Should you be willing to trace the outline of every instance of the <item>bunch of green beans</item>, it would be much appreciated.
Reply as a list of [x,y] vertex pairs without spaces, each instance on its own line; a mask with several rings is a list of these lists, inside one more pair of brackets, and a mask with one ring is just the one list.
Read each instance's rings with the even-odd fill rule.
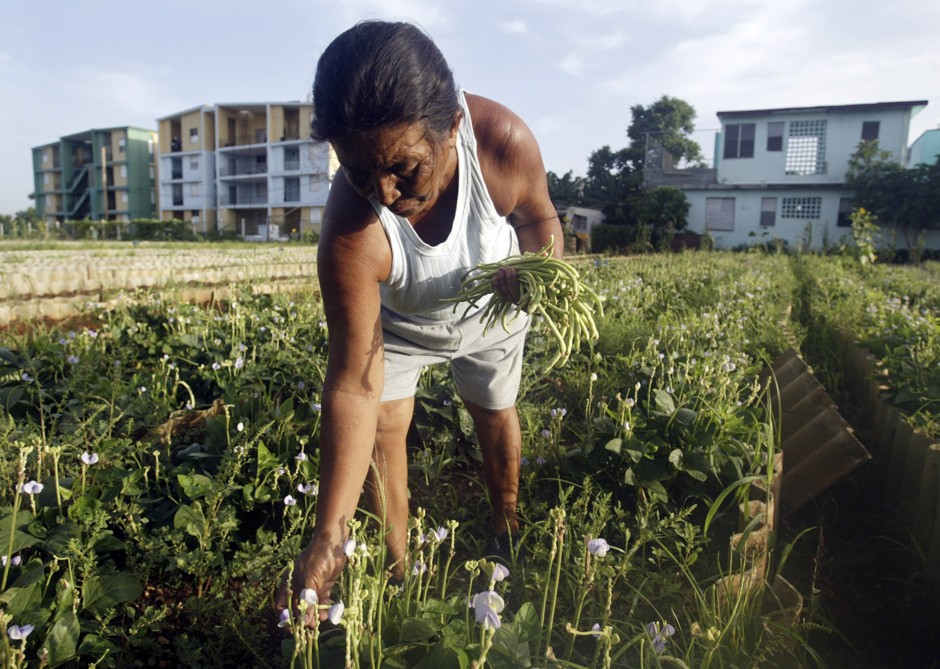
[[[517,317],[520,310],[532,315],[541,316],[549,331],[556,346],[554,353],[543,369],[543,374],[566,363],[572,352],[579,349],[582,341],[596,341],[599,336],[593,314],[603,315],[602,298],[583,282],[577,270],[566,262],[551,256],[552,241],[539,251],[512,256],[498,262],[480,264],[465,276],[458,295],[447,301],[458,303],[469,302],[464,317],[482,299],[488,295],[493,295],[482,311],[480,319],[485,332],[499,322],[508,333],[508,325]],[[515,270],[519,285],[520,297],[517,303],[512,302],[495,290],[493,280],[501,267],[510,267]]]

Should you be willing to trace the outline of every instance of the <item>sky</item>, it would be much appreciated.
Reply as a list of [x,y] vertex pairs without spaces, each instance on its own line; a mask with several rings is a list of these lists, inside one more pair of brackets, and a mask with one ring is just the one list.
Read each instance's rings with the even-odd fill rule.
[[31,148],[87,129],[126,126],[157,129],[156,119],[200,105],[233,102],[275,102],[308,99],[318,56],[335,36],[361,19],[407,20],[420,26],[434,39],[449,62],[459,86],[507,105],[524,119],[538,138],[547,171],[585,175],[589,154],[606,145],[616,150],[626,146],[632,105],[650,105],[664,95],[681,98],[696,108],[696,138],[711,161],[718,111],[897,101],[927,100],[929,104],[912,120],[910,140],[940,125],[940,2],[933,0],[482,0],[153,0],[0,0],[0,213],[10,214],[30,206],[33,187]]

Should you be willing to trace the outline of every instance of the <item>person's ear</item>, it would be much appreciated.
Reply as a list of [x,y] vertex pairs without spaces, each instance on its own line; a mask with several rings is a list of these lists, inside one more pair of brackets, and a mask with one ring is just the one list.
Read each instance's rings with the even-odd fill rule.
[[458,110],[454,115],[454,119],[448,135],[448,141],[451,146],[456,146],[456,140],[460,125],[464,115],[462,110]]

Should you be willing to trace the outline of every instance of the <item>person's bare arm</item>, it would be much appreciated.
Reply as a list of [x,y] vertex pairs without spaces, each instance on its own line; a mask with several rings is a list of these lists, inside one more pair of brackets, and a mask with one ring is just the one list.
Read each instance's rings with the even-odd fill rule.
[[[527,125],[512,111],[500,104],[482,97],[468,94],[467,98],[478,143],[478,152],[488,190],[499,213],[506,216],[516,232],[521,252],[536,252],[552,243],[552,254],[557,258],[563,258],[564,244],[561,224],[549,194],[546,173],[537,140]],[[519,294],[514,272],[505,267],[497,274],[496,285],[498,290],[514,301],[518,300]]]
[[[296,562],[292,586],[294,598],[302,588],[316,589],[321,601],[325,601],[345,562],[342,546],[348,535],[347,523],[354,516],[373,453],[379,402],[383,384],[383,347],[378,284],[382,277],[384,236],[367,202],[358,197],[339,174],[331,192],[326,209],[318,256],[318,275],[329,331],[329,351],[323,392],[320,442],[319,491],[314,533],[310,542]],[[286,608],[288,600],[286,593],[280,593],[278,607]]]

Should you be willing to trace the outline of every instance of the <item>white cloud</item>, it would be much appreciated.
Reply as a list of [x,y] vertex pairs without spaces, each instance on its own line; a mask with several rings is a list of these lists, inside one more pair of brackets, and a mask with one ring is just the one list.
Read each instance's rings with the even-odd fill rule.
[[528,32],[527,24],[524,21],[518,20],[511,21],[497,22],[499,29],[508,34],[523,34]]

